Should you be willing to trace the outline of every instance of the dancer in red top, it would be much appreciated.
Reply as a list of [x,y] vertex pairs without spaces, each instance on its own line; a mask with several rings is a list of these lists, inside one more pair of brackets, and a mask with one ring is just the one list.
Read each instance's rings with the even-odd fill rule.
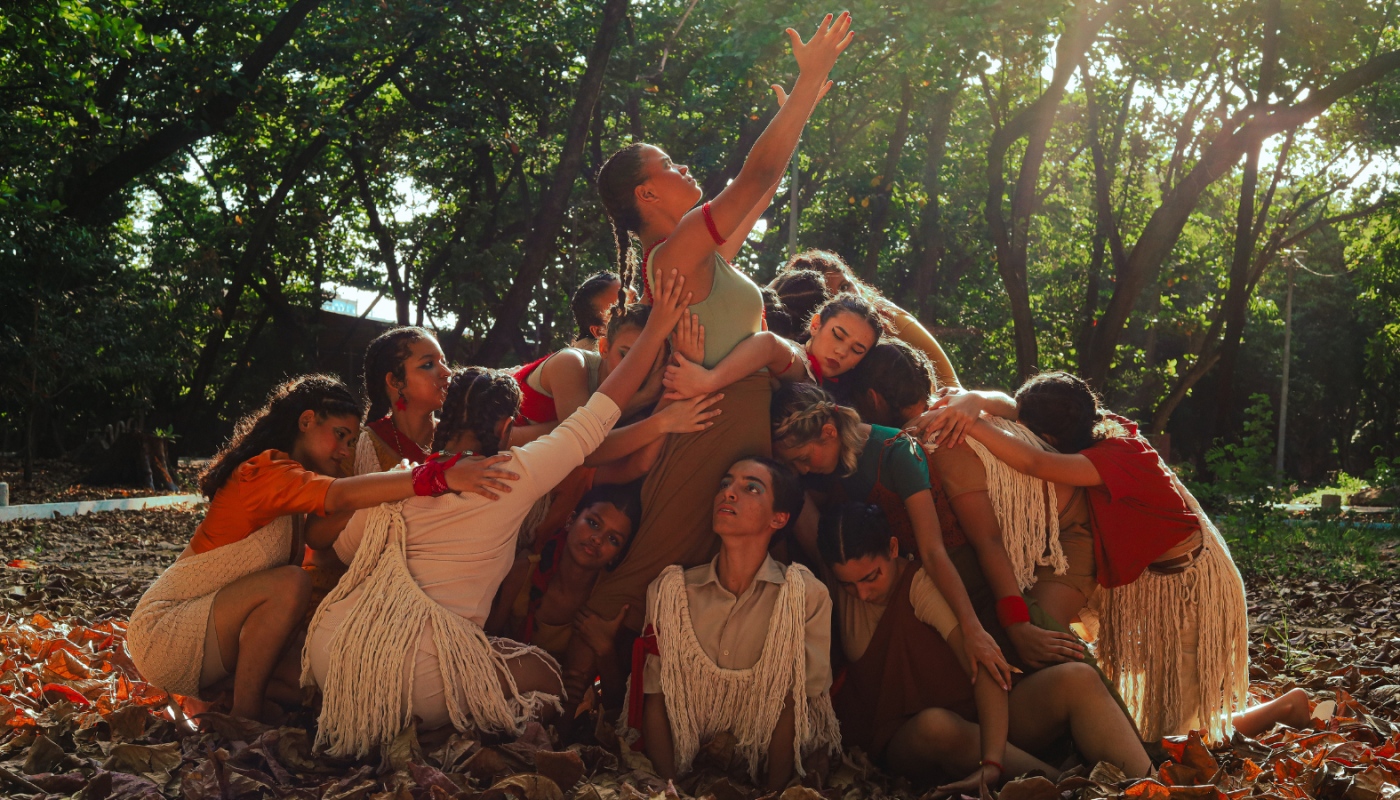
[[[1248,633],[1243,585],[1224,540],[1199,505],[1130,420],[1101,409],[1096,395],[1081,379],[1063,372],[1046,372],[1029,379],[1015,395],[1018,420],[1058,452],[1043,451],[981,420],[964,429],[1007,466],[1054,484],[1060,512],[1060,541],[1069,561],[1068,573],[1060,576],[1040,570],[1029,594],[1063,625],[1077,618],[1100,630],[1099,655],[1105,672],[1114,678],[1145,739],[1202,728],[1211,739],[1228,738],[1230,726],[1251,735],[1282,719],[1306,722],[1295,697],[1287,695],[1266,706],[1241,715],[1248,698]],[[963,419],[934,410],[914,424],[933,442],[956,445]]]

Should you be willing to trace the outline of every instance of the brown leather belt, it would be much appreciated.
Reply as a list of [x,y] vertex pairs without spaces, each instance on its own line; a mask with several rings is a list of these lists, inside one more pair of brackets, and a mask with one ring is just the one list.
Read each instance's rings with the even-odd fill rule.
[[1148,571],[1162,575],[1170,575],[1182,573],[1193,564],[1204,551],[1206,545],[1202,544],[1190,552],[1177,557],[1153,563],[1147,567]]

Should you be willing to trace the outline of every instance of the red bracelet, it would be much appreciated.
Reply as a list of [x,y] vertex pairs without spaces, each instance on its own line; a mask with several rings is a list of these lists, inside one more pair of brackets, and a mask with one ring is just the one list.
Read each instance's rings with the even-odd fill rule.
[[1004,774],[1005,770],[1001,764],[995,761],[987,759],[985,759],[979,762],[979,766],[985,766],[989,765],[997,768],[998,772]]
[[449,460],[443,461],[429,460],[413,468],[412,473],[412,479],[415,495],[420,496],[437,496],[447,493],[449,489],[445,477],[446,470],[456,464],[465,453],[459,452]]
[[710,234],[712,238],[717,246],[724,245],[727,241],[720,236],[719,232],[710,212],[710,203],[706,202],[702,207],[703,216]]
[[1030,618],[1028,606],[1022,596],[1008,596],[999,600],[997,604],[997,618],[1004,629],[1023,622],[1029,622]]

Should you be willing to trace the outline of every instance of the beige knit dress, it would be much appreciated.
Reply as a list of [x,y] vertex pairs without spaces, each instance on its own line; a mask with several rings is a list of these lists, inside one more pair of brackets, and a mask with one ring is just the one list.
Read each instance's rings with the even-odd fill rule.
[[179,559],[163,572],[142,597],[132,615],[127,634],[127,646],[133,661],[146,681],[172,694],[188,696],[198,695],[210,611],[218,591],[238,580],[254,573],[289,564],[293,535],[293,514],[278,518],[239,541]]

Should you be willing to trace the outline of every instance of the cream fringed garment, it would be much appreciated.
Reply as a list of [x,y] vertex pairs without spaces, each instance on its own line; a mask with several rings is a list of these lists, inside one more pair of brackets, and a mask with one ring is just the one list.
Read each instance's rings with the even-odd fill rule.
[[241,540],[177,560],[161,574],[142,597],[131,617],[127,635],[127,646],[133,661],[146,681],[172,694],[190,696],[198,695],[209,614],[217,592],[237,580],[254,573],[289,564],[293,537],[292,514],[278,518]]
[[[1041,565],[1053,565],[1057,575],[1068,571],[1068,563],[1059,540],[1058,518],[1053,487],[1047,482],[1014,470],[995,457],[977,440],[970,437],[965,440],[981,460],[986,471],[990,498],[1000,526],[1004,545],[1021,589],[1026,590],[1035,583],[1034,570]],[[1004,418],[987,415],[982,420],[1036,447],[1049,450],[1046,444],[1022,425]]]
[[[841,738],[829,691],[810,699],[806,694],[805,610],[806,566],[791,564],[770,620],[761,656],[751,669],[735,670],[719,668],[704,652],[692,628],[683,568],[675,564],[666,568],[658,580],[658,589],[648,604],[647,618],[655,628],[661,666],[661,685],[669,717],[678,775],[688,773],[702,743],[726,730],[737,738],[735,752],[747,760],[750,776],[756,780],[760,767],[766,765],[771,736],[790,696],[795,710],[794,765],[798,774],[803,776],[802,757],[823,747],[839,753]],[[623,708],[620,726],[628,720],[628,708]],[[642,675],[634,673],[629,680],[642,680]]]
[[382,471],[376,445],[374,441],[375,435],[368,427],[362,426],[360,434],[357,441],[354,462],[354,475],[364,475],[381,472]]
[[[539,692],[519,693],[505,661],[531,651],[540,655],[558,672],[557,664],[541,650],[502,640],[513,651],[503,655],[477,624],[447,610],[425,594],[411,575],[406,562],[406,529],[401,502],[379,506],[369,513],[363,537],[348,571],[317,611],[309,630],[316,631],[326,610],[362,585],[365,589],[332,636],[316,746],[336,756],[366,756],[413,722],[413,707],[403,700],[414,681],[412,654],[422,638],[425,624],[432,622],[432,639],[438,654],[449,718],[456,729],[518,734],[544,704],[559,708],[559,697]],[[302,654],[302,685],[314,685],[309,647]],[[502,693],[501,680],[509,682],[509,693]]]
[[[1200,521],[1204,551],[1191,566],[1179,574],[1163,575],[1147,571],[1129,585],[1098,591],[1085,616],[1099,627],[1098,655],[1104,672],[1115,682],[1123,698],[1137,720],[1144,740],[1151,741],[1199,726],[1206,738],[1217,743],[1230,738],[1232,713],[1247,706],[1249,665],[1247,607],[1243,584],[1224,539],[1190,492],[1176,479],[1176,489]],[[1196,674],[1183,669],[1182,651],[1192,644],[1183,632],[1195,628]],[[1194,617],[1196,626],[1182,624]]]

